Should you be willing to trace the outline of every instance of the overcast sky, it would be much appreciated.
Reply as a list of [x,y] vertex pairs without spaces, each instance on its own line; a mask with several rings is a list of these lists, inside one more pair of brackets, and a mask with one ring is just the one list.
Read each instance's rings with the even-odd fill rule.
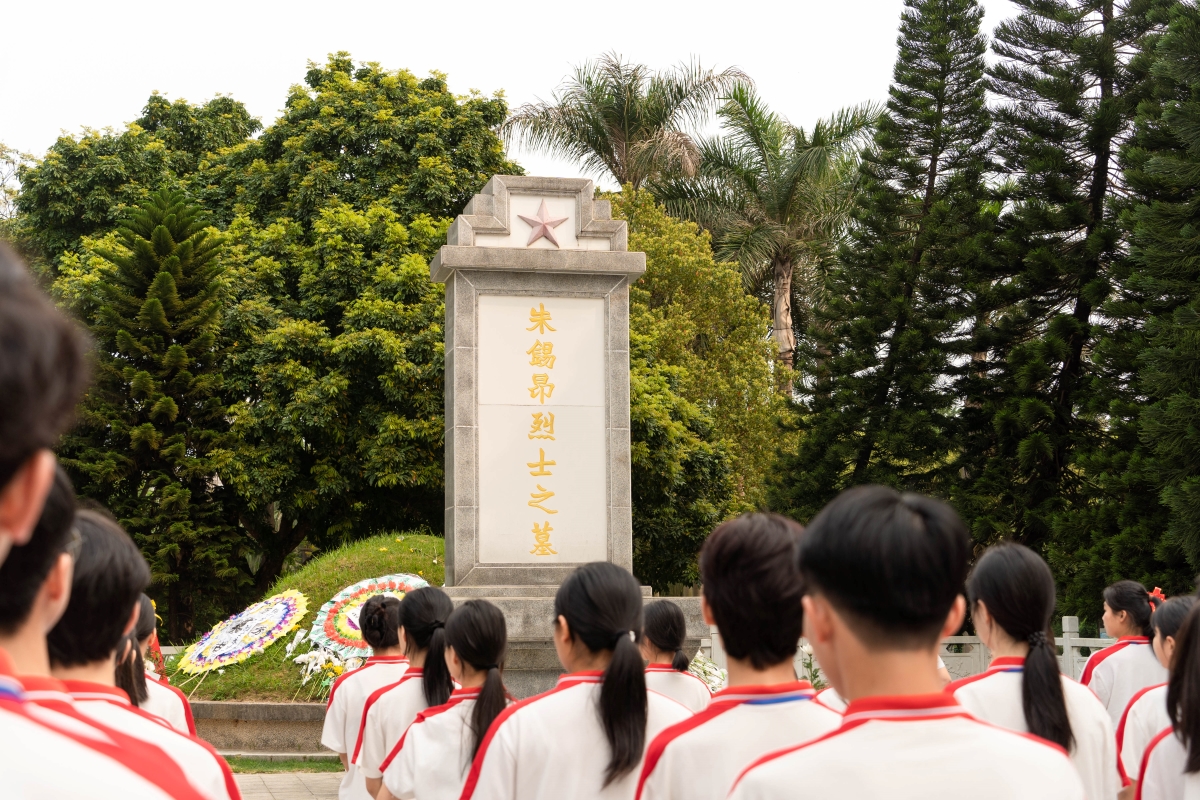
[[[42,1],[10,3],[3,14],[8,32],[0,54],[0,142],[40,157],[62,131],[121,126],[138,116],[146,98],[153,91],[199,103],[219,93],[234,96],[267,125],[278,115],[290,85],[302,82],[308,60],[323,62],[328,53],[346,49],[356,61],[377,61],[387,69],[406,68],[422,77],[432,69],[446,73],[453,92],[503,90],[511,105],[549,97],[573,65],[609,50],[660,69],[695,56],[710,67],[738,66],[751,76],[768,103],[795,123],[806,125],[842,106],[885,98],[895,52],[895,39],[902,0],[711,0],[590,3],[543,0],[509,3],[456,0],[452,2],[342,2],[215,0],[202,4],[121,0],[107,3]],[[512,153],[529,173],[569,177],[582,174],[578,165],[526,152]],[[1013,12],[1008,0],[984,0],[987,31]]]

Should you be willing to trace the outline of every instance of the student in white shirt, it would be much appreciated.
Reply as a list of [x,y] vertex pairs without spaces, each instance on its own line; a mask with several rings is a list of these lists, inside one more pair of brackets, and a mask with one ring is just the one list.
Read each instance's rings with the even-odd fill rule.
[[969,785],[976,800],[1079,800],[1085,796],[1079,776],[1060,747],[974,719],[943,687],[935,671],[939,640],[961,629],[966,602],[961,594],[972,546],[965,526],[952,509],[940,501],[879,486],[861,486],[842,492],[811,521],[800,543],[799,566],[803,587],[804,633],[828,681],[849,703],[841,727],[825,736],[766,755],[742,773],[729,796],[735,800],[803,797],[807,800],[886,797],[890,800],[924,800],[948,785]]
[[[1124,781],[1128,784],[1136,780],[1144,754],[1151,740],[1171,723],[1167,710],[1167,683],[1142,688],[1129,702],[1118,726],[1116,735],[1119,761]],[[1176,646],[1176,635],[1185,618],[1196,602],[1196,596],[1189,595],[1171,598],[1157,608],[1153,614],[1151,623],[1154,630],[1152,645],[1159,662],[1170,671],[1171,663]]]
[[[818,692],[814,698],[817,703],[833,710],[840,714],[844,714],[848,704],[832,687],[826,687]],[[943,686],[948,686],[953,679],[949,672],[943,659],[939,656],[936,663],[938,677]]]
[[358,739],[352,759],[363,778],[370,797],[377,797],[382,785],[382,764],[417,715],[428,707],[442,705],[448,700],[454,688],[445,657],[445,624],[453,610],[453,603],[445,592],[435,587],[424,587],[407,594],[400,606],[401,638],[410,666],[397,683],[378,689],[369,696],[363,710]]
[[357,767],[350,760],[357,736],[367,698],[381,687],[394,684],[405,674],[409,661],[404,657],[399,635],[401,601],[393,596],[377,595],[368,599],[360,609],[359,626],[365,641],[373,650],[363,667],[339,676],[331,688],[320,743],[338,754],[346,770],[339,788],[339,800],[374,800],[367,792],[364,780]]
[[816,738],[840,726],[841,715],[815,702],[811,684],[796,679],[793,664],[801,631],[803,594],[794,552],[803,529],[792,520],[773,514],[747,514],[719,525],[705,541],[700,554],[701,608],[707,623],[718,627],[727,657],[728,685],[713,696],[708,709],[663,731],[649,746],[639,782],[639,797],[645,800],[724,800],[740,772],[766,753]]
[[[145,679],[144,684],[145,700],[139,703],[139,707],[165,720],[177,731],[195,736],[196,730],[189,702],[184,694],[178,689],[170,685],[165,676],[160,676],[148,668],[144,668]],[[151,643],[156,637],[156,624],[154,604],[145,593],[141,597],[138,625],[135,631],[139,661],[144,664]]]
[[1144,688],[1166,682],[1167,672],[1158,661],[1150,644],[1152,635],[1151,618],[1154,609],[1161,601],[1161,596],[1148,593],[1143,585],[1135,581],[1123,580],[1108,587],[1103,591],[1104,607],[1102,622],[1107,635],[1118,640],[1116,644],[1092,653],[1084,667],[1080,682],[1092,690],[1105,706],[1114,724],[1118,724],[1126,706],[1137,692]]
[[460,800],[560,800],[567,798],[632,800],[647,743],[664,728],[691,715],[685,707],[657,692],[647,692],[637,638],[642,626],[642,597],[638,581],[628,572],[609,562],[593,562],[577,569],[560,585],[555,598],[553,639],[557,654],[566,671],[553,690],[510,706],[493,723],[475,757]]
[[641,643],[641,654],[648,663],[646,667],[646,680],[647,688],[673,698],[694,713],[703,710],[708,704],[712,694],[707,684],[688,670],[690,662],[682,648],[686,637],[686,621],[678,605],[668,600],[656,600],[646,604],[644,610],[644,625]]
[[1121,787],[1112,723],[1104,706],[1087,688],[1061,674],[1050,624],[1055,606],[1055,581],[1044,559],[1020,544],[1002,544],[988,549],[978,560],[966,584],[971,612],[977,634],[994,658],[986,672],[954,682],[947,688],[959,703],[977,718],[1014,731],[1032,733],[1067,750],[1082,780],[1088,798],[1114,800]]
[[417,716],[382,765],[384,788],[377,800],[458,800],[472,762],[490,725],[508,705],[508,693],[504,685],[501,672],[506,646],[506,623],[502,612],[494,605],[484,600],[468,600],[451,614],[445,627],[447,645],[445,656],[450,673],[459,686],[445,704],[426,709]]
[[1141,764],[1136,791],[1137,800],[1192,800],[1200,797],[1200,603],[1196,603],[1189,612],[1178,630],[1167,694],[1167,709],[1171,724],[1156,735],[1147,748]]

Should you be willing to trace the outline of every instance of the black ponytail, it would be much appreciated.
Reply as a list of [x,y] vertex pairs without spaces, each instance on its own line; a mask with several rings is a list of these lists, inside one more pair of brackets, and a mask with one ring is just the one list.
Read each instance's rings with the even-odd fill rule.
[[445,626],[446,640],[461,660],[476,670],[486,671],[485,681],[477,698],[470,723],[472,734],[472,760],[477,752],[484,736],[494,720],[507,707],[508,693],[503,683],[501,672],[506,649],[506,622],[502,612],[494,605],[484,600],[467,600],[451,614]]
[[143,593],[140,598],[139,615],[134,631],[135,640],[140,643],[147,640],[155,631],[156,627],[155,610],[153,602],[150,597]]
[[1153,630],[1151,620],[1153,612],[1162,601],[1157,597],[1150,595],[1141,583],[1130,580],[1122,580],[1111,585],[1103,591],[1103,599],[1114,612],[1124,611],[1129,614],[1134,626],[1142,631],[1142,635],[1153,638]]
[[361,608],[359,616],[359,626],[365,642],[375,651],[395,647],[399,644],[400,610],[401,603],[395,596],[380,594],[368,599]]
[[687,672],[690,662],[683,650],[686,633],[686,623],[682,611],[675,603],[665,600],[660,600],[646,605],[644,611],[644,623],[643,634],[657,650],[673,654],[671,665],[676,671]]
[[1200,603],[1194,605],[1175,634],[1176,641],[1168,684],[1167,707],[1175,733],[1187,749],[1186,773],[1200,772]]
[[635,640],[642,627],[642,599],[639,583],[630,573],[608,562],[593,562],[576,569],[561,585],[555,596],[555,618],[561,616],[566,619],[571,639],[579,638],[591,652],[612,650],[612,660],[604,673],[599,700],[599,712],[611,754],[604,781],[604,787],[631,771],[642,760],[647,722],[647,696],[642,657]]
[[447,701],[453,689],[452,679],[444,657],[445,637],[444,626],[453,609],[453,603],[445,592],[435,587],[423,587],[407,594],[400,607],[400,623],[403,628],[410,647],[426,651],[422,679],[425,698],[429,706],[441,705]]
[[132,705],[136,707],[142,706],[148,698],[148,690],[146,684],[145,666],[138,647],[139,640],[135,631],[124,637],[117,651],[117,657],[114,669],[114,680],[116,687],[124,691],[128,696]]
[[1030,644],[1030,650],[1025,660],[1022,681],[1022,705],[1027,725],[1031,733],[1069,750],[1073,747],[1074,739],[1068,715],[1053,635],[1050,625],[1055,605],[1055,585],[1052,573],[1043,559],[1027,547],[1017,544],[1002,544],[990,548],[982,555],[967,581],[968,595],[972,610],[981,601],[994,621],[1013,639]]
[[1196,603],[1197,599],[1194,595],[1171,597],[1156,608],[1151,619],[1151,628],[1165,640],[1168,637],[1176,637],[1178,631],[1188,614]]

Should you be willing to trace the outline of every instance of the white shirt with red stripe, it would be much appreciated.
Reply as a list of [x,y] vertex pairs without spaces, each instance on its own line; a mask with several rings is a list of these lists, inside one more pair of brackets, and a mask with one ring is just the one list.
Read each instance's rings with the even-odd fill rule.
[[[410,662],[402,656],[370,656],[361,668],[340,675],[331,688],[320,743],[335,752],[352,756],[356,744],[366,701],[379,688],[397,683],[407,670]],[[373,800],[366,789],[364,779],[356,765],[350,762],[339,787],[338,800]]]
[[381,765],[417,715],[428,707],[423,690],[423,668],[409,667],[398,681],[375,690],[368,698],[362,713],[353,760],[363,778],[382,778]]
[[473,687],[455,690],[447,703],[421,711],[382,764],[383,783],[397,800],[457,800],[461,793],[471,764],[473,739],[470,722],[481,688]]
[[738,775],[759,757],[779,749],[811,740],[841,726],[841,715],[813,701],[815,694],[807,680],[766,686],[736,686],[727,688],[714,695],[707,709],[664,730],[649,746],[642,769],[637,796],[645,800],[671,800],[676,797],[691,800],[724,800]]
[[1167,671],[1159,662],[1147,637],[1120,637],[1117,643],[1091,654],[1079,681],[1092,690],[1106,707],[1114,725],[1118,724],[1125,709],[1132,698],[1140,689],[1166,682],[1168,675]]
[[[1102,703],[1084,686],[1065,676],[1061,676],[1065,705],[1074,740],[1070,756],[1083,782],[1088,798],[1115,798],[1122,785],[1117,759],[1117,749],[1111,721]],[[964,708],[977,718],[1023,734],[1029,731],[1022,704],[1023,657],[997,657],[984,673],[952,682],[947,688]]]
[[1141,689],[1129,702],[1119,722],[1116,734],[1119,763],[1126,783],[1138,777],[1143,757],[1150,743],[1158,733],[1172,724],[1166,706],[1167,683]]
[[1140,768],[1136,796],[1137,800],[1200,800],[1200,773],[1186,773],[1187,749],[1175,734],[1172,727],[1168,727],[1156,734],[1148,746]]
[[190,782],[208,800],[240,800],[240,794],[227,763],[211,746],[201,740],[178,732],[162,719],[133,706],[125,692],[116,687],[84,681],[62,681],[80,713],[100,723],[158,747],[179,766]]
[[679,671],[667,664],[655,664],[647,665],[645,672],[645,680],[648,689],[670,697],[686,707],[694,713],[701,711],[709,704],[712,694],[707,684],[700,678],[688,671]]
[[947,692],[930,695],[864,698],[850,702],[840,728],[820,738],[764,756],[742,773],[729,797],[735,800],[765,800],[769,799],[842,800],[849,798],[887,798],[891,800],[927,800],[951,786],[969,787],[972,800],[1080,800],[1085,797],[1080,777],[1064,751],[1052,744],[975,719]]
[[[511,705],[494,721],[472,765],[460,800],[565,800],[579,798],[611,800],[631,800],[635,796],[641,763],[605,787],[603,783],[611,753],[598,712],[602,672],[587,671],[561,675],[555,689]],[[647,692],[646,745],[666,728],[692,716],[689,710],[674,700],[651,690]]]
[[196,736],[196,730],[189,702],[184,694],[180,690],[166,682],[155,673],[147,671],[146,687],[148,696],[145,702],[141,704],[140,708],[165,720],[176,730],[187,735]]
[[814,699],[817,703],[839,714],[844,714],[848,704],[831,686],[817,692]]

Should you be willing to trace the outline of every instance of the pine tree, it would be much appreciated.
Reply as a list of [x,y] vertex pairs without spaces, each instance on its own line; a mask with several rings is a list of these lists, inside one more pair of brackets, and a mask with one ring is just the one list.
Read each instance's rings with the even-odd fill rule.
[[844,487],[870,482],[935,492],[951,456],[951,397],[948,380],[964,301],[961,292],[983,251],[982,244],[990,227],[984,188],[988,125],[984,81],[986,40],[978,33],[983,11],[975,0],[906,0],[887,111],[879,124],[874,151],[864,159],[862,195],[850,241],[843,247],[805,353],[809,366],[800,373],[819,376],[805,388],[809,397],[794,408],[803,439],[795,456],[785,457],[774,505],[806,519]]
[[228,429],[218,341],[223,305],[222,268],[218,259],[223,241],[206,229],[199,208],[188,203],[183,193],[161,190],[151,194],[116,232],[90,249],[98,263],[95,302],[82,310],[98,348],[97,382],[82,406],[79,426],[63,441],[63,459],[84,496],[101,500],[134,537],[153,567],[155,593],[166,602],[168,638],[175,642],[191,636],[195,617],[211,617],[211,608],[247,578],[231,564],[239,536],[224,521],[218,470],[210,455]]

